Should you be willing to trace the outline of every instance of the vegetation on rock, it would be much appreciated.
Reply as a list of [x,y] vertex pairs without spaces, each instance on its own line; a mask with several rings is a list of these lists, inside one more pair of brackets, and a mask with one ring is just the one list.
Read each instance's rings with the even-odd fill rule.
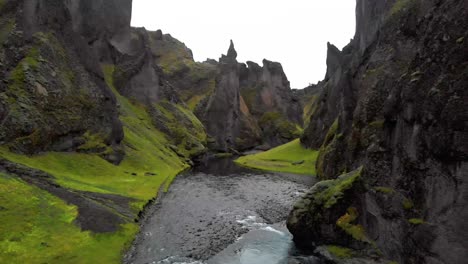
[[3,222],[0,226],[0,263],[119,263],[122,250],[130,244],[138,229],[137,225],[133,223],[124,224],[118,232],[97,234],[89,231],[83,231],[73,222],[78,214],[77,208],[66,203],[62,200],[51,194],[34,186],[30,185],[16,177],[0,172],[0,218]]
[[353,237],[356,240],[364,242],[369,242],[369,239],[365,233],[365,231],[362,225],[357,225],[352,223],[358,218],[359,215],[356,208],[352,207],[348,208],[347,213],[342,216],[337,220],[336,224],[349,235]]
[[[169,142],[165,135],[153,127],[151,118],[144,107],[133,104],[126,98],[120,95],[114,89],[120,106],[120,118],[124,124],[125,136],[123,143],[126,155],[120,165],[116,166],[104,160],[97,154],[51,152],[32,156],[27,156],[14,153],[5,148],[0,149],[0,156],[16,163],[44,171],[54,176],[58,185],[73,190],[116,195],[131,198],[133,202],[129,205],[133,210],[135,219],[144,205],[156,195],[161,186],[167,188],[174,177],[189,166],[168,147]],[[124,223],[118,232],[100,234],[82,230],[73,222],[78,213],[75,208],[46,192],[7,175],[2,175],[0,187],[5,190],[22,190],[17,193],[2,190],[0,198],[4,201],[8,200],[5,207],[9,210],[0,210],[0,217],[7,220],[1,222],[6,231],[14,224],[18,229],[12,228],[0,235],[0,248],[4,249],[0,255],[0,262],[10,263],[35,261],[57,263],[116,263],[120,262],[123,250],[129,245],[138,229],[137,225],[132,222]],[[99,136],[88,133],[84,136],[88,140],[80,147],[84,149],[104,146]],[[14,238],[15,230],[31,228],[31,223],[34,229],[24,238]],[[112,67],[105,66],[106,80],[109,86],[113,88]],[[14,208],[21,208],[23,219],[20,223],[15,216],[18,211]],[[50,246],[55,250],[47,250]],[[28,197],[28,201],[21,198]]]
[[326,249],[334,256],[340,259],[348,259],[353,257],[354,253],[355,252],[351,249],[339,246],[333,245],[328,245],[330,246],[326,246]]
[[[363,166],[351,172],[344,174],[333,180],[321,181],[314,185],[311,190],[296,203],[287,220],[287,227],[293,235],[296,243],[300,246],[303,246],[312,243],[319,245],[327,244],[339,238],[345,241],[351,237],[360,242],[368,240],[362,227],[358,224],[353,223],[358,219],[358,212],[352,205],[355,201],[350,198],[356,193],[360,191],[361,185],[361,177],[363,170]],[[342,230],[343,234],[334,232],[334,230]],[[324,230],[330,230],[325,233]]]
[[315,175],[315,164],[318,153],[317,151],[304,148],[298,139],[295,140],[267,151],[238,158],[235,162],[239,165],[268,171],[284,172],[311,175]]

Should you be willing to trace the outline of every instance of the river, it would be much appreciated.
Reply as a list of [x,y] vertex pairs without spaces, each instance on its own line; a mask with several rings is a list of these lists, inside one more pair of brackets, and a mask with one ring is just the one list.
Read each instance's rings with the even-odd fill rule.
[[141,231],[124,259],[124,263],[141,264],[145,263],[160,264],[264,264],[319,263],[314,257],[303,256],[301,252],[295,249],[291,235],[285,227],[285,221],[293,204],[315,181],[314,177],[287,174],[267,173],[238,167],[229,159],[217,159],[198,165],[190,171],[177,177],[171,185],[168,192],[160,196],[157,202],[148,208],[146,214],[141,223]]

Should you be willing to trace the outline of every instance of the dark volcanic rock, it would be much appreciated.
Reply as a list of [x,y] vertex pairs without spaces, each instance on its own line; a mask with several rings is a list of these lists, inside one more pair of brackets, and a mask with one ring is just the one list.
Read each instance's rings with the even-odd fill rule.
[[344,229],[340,228],[337,224],[337,219],[339,219],[348,208],[354,208],[353,203],[359,202],[352,199],[360,190],[359,186],[362,168],[348,174],[342,175],[338,179],[319,182],[303,197],[295,204],[294,209],[289,216],[287,223],[288,228],[291,232],[297,245],[308,246],[333,244],[338,241],[342,245],[348,245],[351,235],[347,234]]
[[251,114],[257,120],[262,132],[263,143],[275,146],[286,143],[298,137],[299,133],[296,126],[302,126],[302,109],[299,101],[290,88],[290,84],[286,76],[280,63],[266,60],[263,60],[263,67],[253,62],[247,62],[247,66],[241,64],[240,83],[242,99]]
[[[351,197],[358,215],[355,220],[365,231],[369,238],[382,253],[383,257],[402,263],[463,263],[467,258],[467,247],[468,227],[465,221],[468,212],[467,179],[468,171],[467,140],[468,101],[466,68],[468,59],[468,43],[462,39],[468,33],[468,2],[453,0],[443,1],[389,1],[381,2],[362,0],[357,2],[357,31],[354,40],[340,52],[330,46],[327,77],[320,85],[324,88],[318,99],[317,107],[301,140],[306,146],[321,149],[316,169],[322,179],[332,179],[344,172],[364,165],[365,170],[362,176],[366,189]],[[327,242],[359,249],[357,245],[337,237]],[[318,230],[321,236],[330,235],[330,230]],[[303,226],[301,232],[308,233],[309,226]],[[342,208],[342,216],[347,210]]]
[[[92,22],[78,18],[76,10],[80,10],[82,16],[90,15],[94,18],[96,14],[101,13],[104,1],[66,1],[38,0],[36,1],[7,1],[1,10],[4,36],[1,40],[3,49],[0,58],[2,86],[0,90],[0,100],[4,111],[0,135],[0,142],[9,142],[11,149],[21,152],[34,153],[44,150],[69,151],[77,149],[80,136],[87,132],[101,135],[103,143],[115,149],[123,138],[123,131],[119,119],[114,95],[104,82],[98,58],[95,54],[91,39],[112,34],[116,28],[111,29],[104,26],[96,26],[96,36],[89,34]],[[115,8],[104,14],[119,20],[129,21],[131,11],[123,10],[132,3],[128,0],[121,3]]]
[[214,138],[215,142],[213,148],[222,151],[227,151],[233,148],[237,148],[244,149],[255,146],[259,136],[258,130],[254,121],[250,119],[248,110],[242,109],[240,93],[239,76],[239,65],[236,59],[237,53],[231,40],[227,56],[222,55],[219,62],[215,89],[213,93],[209,98],[201,113],[201,119],[206,126],[208,135]]

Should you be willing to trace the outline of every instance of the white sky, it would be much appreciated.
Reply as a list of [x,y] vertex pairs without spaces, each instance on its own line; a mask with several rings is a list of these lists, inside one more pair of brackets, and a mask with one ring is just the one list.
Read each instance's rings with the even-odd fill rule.
[[354,35],[355,29],[355,0],[239,0],[235,1],[223,0],[133,0],[132,26],[139,27],[143,26],[149,30],[161,29],[164,33],[168,33],[186,44],[193,52],[196,61],[203,61],[209,58],[218,59],[221,54],[226,54],[229,44],[229,40],[233,39],[238,55],[238,61],[243,62],[250,60],[260,64],[264,58],[274,61],[281,62],[292,88],[304,88],[310,83],[316,83],[324,78],[326,70],[326,58],[327,40],[341,49],[347,44]]

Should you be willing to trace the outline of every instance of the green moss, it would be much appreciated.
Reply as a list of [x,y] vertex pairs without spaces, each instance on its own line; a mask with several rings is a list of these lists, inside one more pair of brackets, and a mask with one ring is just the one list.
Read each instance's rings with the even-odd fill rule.
[[192,97],[187,101],[187,104],[190,110],[194,111],[199,103],[206,97],[203,95],[196,95]]
[[[257,97],[257,88],[247,88],[241,90],[241,96],[243,97],[244,101],[249,109],[252,109],[253,104],[254,106],[256,95]],[[260,89],[259,87],[258,89]]]
[[104,142],[102,135],[98,134],[92,134],[92,133],[88,131],[83,136],[85,140],[85,144],[81,145],[78,149],[84,151],[95,150],[100,149],[107,148],[107,146]]
[[288,139],[292,139],[300,137],[302,133],[302,128],[296,124],[289,121],[282,113],[276,112],[265,112],[259,120],[259,125],[263,131],[274,134],[278,134],[282,137]]
[[267,112],[263,114],[259,121],[260,126],[265,126],[269,124],[273,123],[281,119],[282,118],[282,114],[278,112]]
[[31,134],[27,136],[21,137],[15,139],[13,145],[18,144],[28,144],[32,146],[38,146],[43,136],[44,136],[41,129],[35,129]]
[[404,199],[403,204],[403,208],[406,210],[411,210],[414,206],[414,204],[412,200],[408,199]]
[[351,249],[343,247],[333,245],[329,245],[325,247],[333,256],[338,258],[341,259],[348,259],[353,257],[354,255],[354,251]]
[[324,140],[323,146],[324,145],[328,145],[335,136],[337,131],[339,127],[339,119],[337,118],[330,127],[328,131]]
[[[313,175],[315,174],[315,163],[318,152],[314,150],[307,149],[302,146],[299,139],[297,139],[289,143],[280,146],[265,152],[255,154],[241,157],[235,161],[238,165],[269,171],[273,171],[294,173],[298,174]],[[305,161],[301,164],[293,165],[300,161]]]
[[348,208],[347,213],[338,219],[336,223],[338,227],[339,227],[349,235],[353,237],[356,240],[363,242],[367,242],[371,241],[368,238],[362,225],[358,225],[352,224],[358,217],[359,215],[356,208],[352,207]]
[[39,50],[36,48],[31,48],[29,51],[27,56],[21,60],[18,64],[13,70],[10,75],[9,81],[10,83],[9,88],[14,92],[21,92],[17,90],[23,90],[26,80],[26,73],[29,71],[37,70],[39,66]]
[[407,221],[413,225],[420,225],[425,223],[426,222],[422,219],[418,218],[412,218]]
[[327,179],[325,176],[325,172],[326,158],[335,150],[336,144],[336,139],[333,139],[333,140],[330,144],[326,145],[322,145],[319,151],[318,157],[316,162],[317,176],[321,179]]
[[408,4],[412,2],[414,0],[397,0],[394,4],[391,10],[390,11],[389,15],[392,16],[399,13],[400,12],[405,8],[409,5]]
[[176,105],[165,101],[155,104],[156,111],[152,115],[156,120],[157,126],[161,126],[162,130],[167,133],[167,139],[179,147],[178,153],[188,157],[198,154],[204,150],[204,144],[206,144],[207,136],[203,125],[190,110],[181,105]]
[[303,109],[303,121],[306,127],[308,123],[309,123],[311,118],[315,113],[318,107],[317,101],[318,97],[319,96],[314,95],[308,100]]
[[384,65],[381,65],[375,68],[367,69],[363,76],[364,80],[366,78],[373,77],[377,77],[381,76],[384,72],[385,68]]
[[[15,26],[15,19],[10,17],[6,17],[4,18],[0,18],[0,44],[3,44],[7,39],[11,32],[14,30]],[[3,4],[4,3],[0,2],[0,9],[1,9]]]
[[337,201],[343,197],[345,191],[351,188],[356,181],[360,179],[363,170],[363,166],[351,172],[340,176],[337,179],[333,180],[322,181],[318,183],[313,187],[319,191],[314,195],[314,199],[318,204],[322,204],[324,208],[328,209],[335,205]]
[[376,120],[378,121],[374,121],[370,123],[369,122],[369,127],[377,129],[382,129],[384,125],[385,120]]
[[77,226],[73,222],[78,213],[76,207],[67,204],[63,201],[45,191],[24,182],[15,177],[0,173],[0,217],[1,221],[0,230],[0,263],[120,263],[121,259],[120,253],[123,248],[130,244],[139,227],[135,224],[127,224],[122,226],[120,231],[114,233],[94,234],[90,232],[84,232]]
[[339,119],[337,118],[329,128],[326,135],[323,143],[319,151],[319,152],[316,165],[317,171],[317,176],[322,179],[326,179],[325,174],[325,170],[326,160],[329,154],[330,155],[334,151],[336,147],[337,141],[343,138],[342,134],[337,135],[337,133],[339,126]]
[[387,187],[382,187],[381,186],[373,188],[375,189],[375,191],[385,194],[394,194],[395,192],[395,190],[391,188]]

